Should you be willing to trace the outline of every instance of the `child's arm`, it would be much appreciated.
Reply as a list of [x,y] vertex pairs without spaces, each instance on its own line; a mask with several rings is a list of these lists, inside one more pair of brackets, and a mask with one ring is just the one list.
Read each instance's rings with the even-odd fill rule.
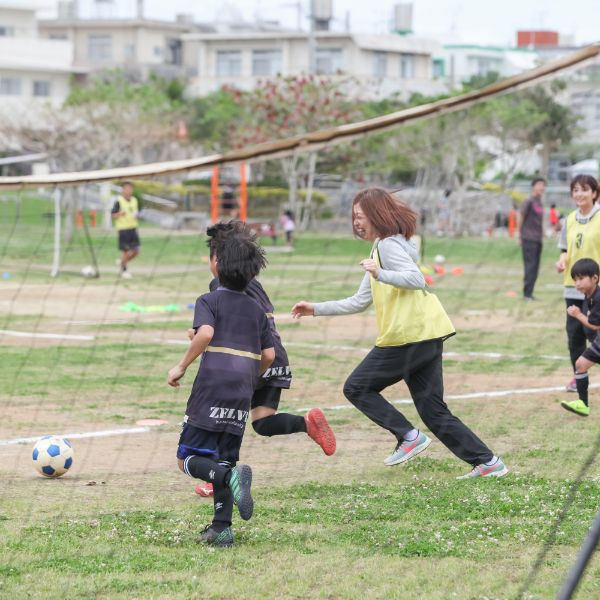
[[274,347],[270,347],[262,350],[261,354],[260,369],[260,375],[262,375],[273,362],[275,358],[275,352]]
[[587,316],[583,313],[581,311],[578,306],[572,305],[567,308],[568,314],[573,317],[580,321],[584,326],[588,328],[596,331],[600,331],[600,326],[596,325],[590,324]]
[[207,325],[202,325],[198,330],[192,340],[182,360],[175,366],[169,370],[168,374],[167,383],[173,387],[179,387],[179,381],[183,376],[188,366],[199,356],[205,351],[214,334],[214,327]]

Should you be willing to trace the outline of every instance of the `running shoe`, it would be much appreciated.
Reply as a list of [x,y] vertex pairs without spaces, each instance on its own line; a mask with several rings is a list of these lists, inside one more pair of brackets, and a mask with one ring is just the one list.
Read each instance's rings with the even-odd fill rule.
[[199,539],[199,542],[205,544],[217,547],[232,547],[234,539],[231,527],[226,528],[220,532],[215,531],[211,525],[207,525],[202,532]]
[[574,377],[566,386],[566,391],[569,392],[577,392],[577,389],[576,380]]
[[433,441],[423,433],[421,431],[414,440],[410,441],[405,440],[398,444],[393,453],[384,459],[384,464],[387,466],[391,466],[402,463],[407,461],[426,449],[430,444]]
[[304,416],[306,425],[307,433],[322,449],[327,456],[334,455],[336,448],[336,440],[334,432],[328,423],[324,414],[320,408],[313,408]]
[[580,399],[572,401],[562,401],[561,406],[567,410],[581,416],[585,417],[589,416],[590,410],[588,406]]
[[468,473],[462,476],[457,477],[456,479],[460,480],[478,477],[501,477],[507,474],[509,471],[501,459],[498,458],[496,462],[492,465],[481,464],[476,466]]
[[125,270],[126,271],[121,271],[121,278],[126,279],[132,279],[132,275],[129,272]]
[[195,493],[202,497],[211,497],[214,495],[213,484],[211,483],[200,483],[195,488]]
[[252,471],[250,466],[242,464],[235,467],[231,470],[231,475],[229,485],[233,496],[234,502],[238,507],[239,513],[242,519],[247,520],[251,518],[253,511],[253,501],[251,493]]

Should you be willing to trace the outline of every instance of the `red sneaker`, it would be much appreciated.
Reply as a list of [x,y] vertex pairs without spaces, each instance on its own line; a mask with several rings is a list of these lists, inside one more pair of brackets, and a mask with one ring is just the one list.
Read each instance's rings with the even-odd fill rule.
[[200,483],[195,488],[195,493],[202,497],[212,497],[214,493],[213,488],[213,484],[209,483]]
[[308,435],[319,445],[327,456],[333,455],[336,449],[336,439],[333,431],[327,421],[323,412],[320,408],[313,408],[304,416]]

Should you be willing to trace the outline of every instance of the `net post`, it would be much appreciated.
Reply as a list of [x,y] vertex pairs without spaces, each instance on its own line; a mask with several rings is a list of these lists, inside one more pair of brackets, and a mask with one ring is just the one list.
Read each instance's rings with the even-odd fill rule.
[[58,275],[60,268],[60,250],[61,228],[61,200],[62,192],[57,186],[53,193],[55,214],[54,231],[54,247],[52,268],[50,274],[51,277],[55,277]]

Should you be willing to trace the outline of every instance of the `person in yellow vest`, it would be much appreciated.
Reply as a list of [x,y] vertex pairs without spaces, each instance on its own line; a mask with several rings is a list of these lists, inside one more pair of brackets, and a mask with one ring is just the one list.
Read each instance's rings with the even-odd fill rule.
[[122,184],[122,192],[115,202],[111,212],[118,232],[118,246],[122,253],[120,259],[121,277],[129,279],[132,277],[127,268],[129,262],[139,255],[140,241],[138,233],[138,202],[133,193],[133,185],[129,181]]
[[454,328],[437,297],[427,289],[424,278],[417,264],[417,252],[410,239],[416,230],[416,213],[406,205],[397,201],[383,188],[368,188],[358,193],[353,201],[352,214],[353,231],[359,238],[373,243],[370,257],[360,263],[365,272],[361,285],[354,295],[343,300],[315,303],[300,301],[292,309],[293,317],[349,314],[363,311],[373,303],[375,308],[378,336],[374,347],[348,378],[344,386],[344,393],[348,400],[371,420],[394,435],[397,441],[393,452],[382,461],[388,467],[408,461],[427,448],[432,441],[380,394],[382,390],[402,380],[406,382],[418,413],[427,427],[454,454],[472,466],[472,471],[458,478],[485,477],[500,477],[508,473],[507,467],[467,426],[451,413],[443,398],[442,348],[444,340],[455,334]]
[[[598,182],[593,176],[582,174],[573,178],[570,184],[571,195],[578,209],[568,215],[563,225],[560,235],[558,245],[560,252],[560,257],[556,264],[556,268],[559,273],[563,273],[564,293],[567,309],[571,306],[576,306],[582,311],[585,297],[576,287],[571,275],[571,269],[577,260],[584,258],[591,258],[600,264],[600,216],[596,216],[600,211],[600,205],[597,201],[600,191]],[[566,328],[569,354],[574,374],[576,362],[586,349],[586,339],[593,340],[596,333],[586,328],[579,320],[567,313],[566,320]],[[575,377],[565,386],[568,392],[577,392],[577,381]]]

